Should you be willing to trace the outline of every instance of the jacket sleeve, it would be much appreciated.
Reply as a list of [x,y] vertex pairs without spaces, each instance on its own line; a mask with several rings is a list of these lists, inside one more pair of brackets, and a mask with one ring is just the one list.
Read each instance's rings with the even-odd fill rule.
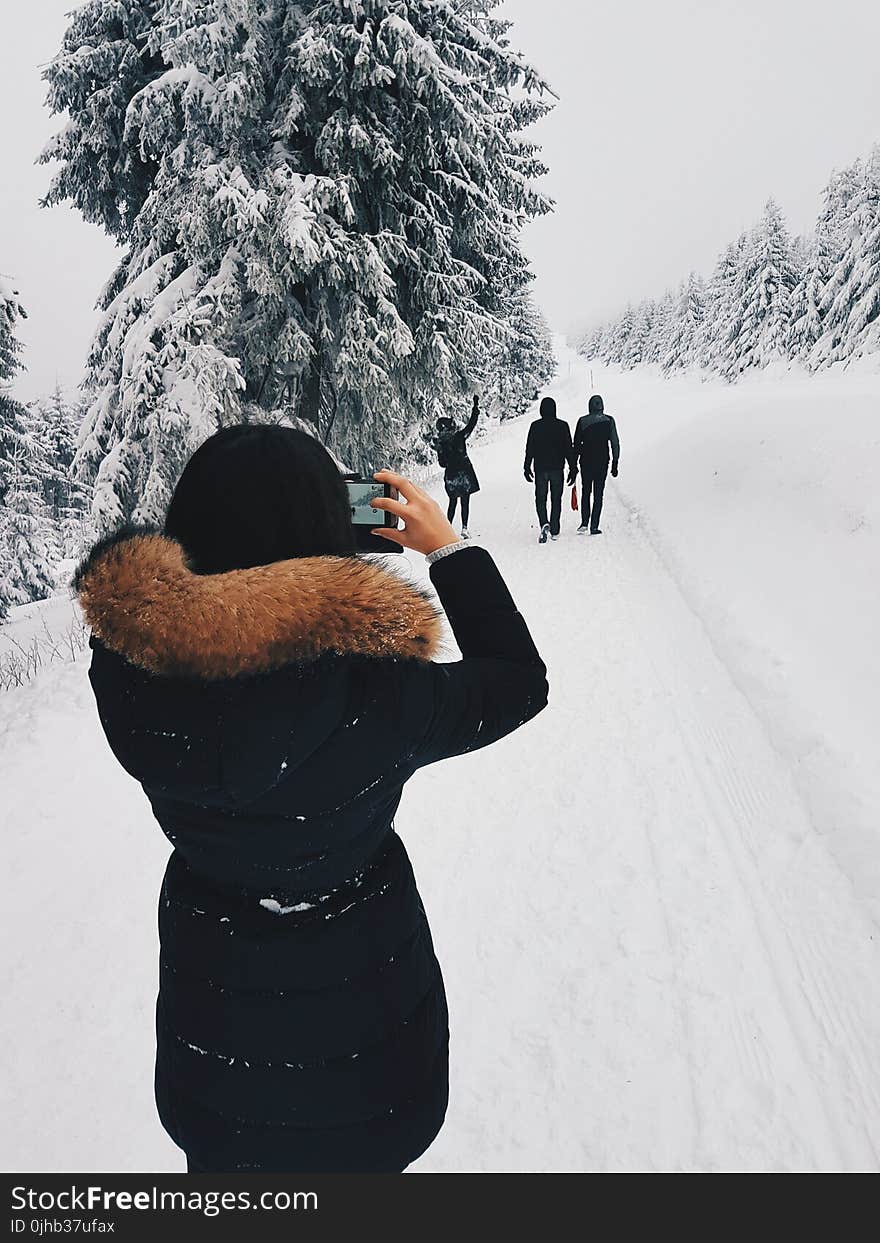
[[414,768],[485,747],[517,729],[540,712],[547,705],[548,689],[545,665],[493,559],[485,549],[470,546],[432,564],[430,574],[462,653],[461,661],[427,664],[411,670],[407,682],[409,709],[403,714],[407,724],[409,759]]
[[473,405],[471,414],[465,427],[462,431],[466,440],[475,429],[479,415],[479,410],[477,405]]
[[579,419],[576,426],[573,443],[572,456],[572,460],[576,463],[582,448],[582,420]]
[[524,465],[524,471],[531,471],[534,460],[535,425],[531,424],[529,429],[526,446]]
[[577,471],[577,460],[574,451],[572,438],[570,429],[567,421],[563,421],[564,432],[563,435],[563,444],[565,456],[571,477],[574,477]]
[[620,444],[615,420],[611,416],[610,421],[611,425],[609,434],[612,456],[612,467],[616,468],[618,464],[620,455]]

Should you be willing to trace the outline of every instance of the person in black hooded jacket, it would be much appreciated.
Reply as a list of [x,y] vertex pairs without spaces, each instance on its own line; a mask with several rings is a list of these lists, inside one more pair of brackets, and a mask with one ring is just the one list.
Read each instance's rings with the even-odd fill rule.
[[[536,508],[540,527],[539,542],[545,543],[548,535],[555,541],[560,533],[564,471],[567,466],[571,483],[575,470],[571,433],[568,423],[558,418],[556,402],[552,397],[544,397],[540,404],[540,419],[530,424],[525,451],[524,476],[528,482],[534,482]],[[549,522],[547,512],[547,498],[549,488],[551,503]]]
[[481,489],[473,464],[467,452],[467,441],[475,429],[479,416],[479,395],[474,393],[470,416],[464,427],[460,429],[452,418],[444,417],[437,421],[435,433],[429,442],[437,453],[438,463],[444,470],[444,485],[449,499],[447,517],[450,523],[454,520],[457,506],[461,502],[461,539],[469,539],[470,497]]
[[74,578],[91,639],[90,679],[105,735],[119,763],[139,782],[172,848],[159,901],[160,985],[156,1008],[155,1093],[160,1120],[194,1172],[399,1172],[426,1150],[442,1126],[448,1101],[448,1013],[443,980],[410,863],[394,822],[404,783],[420,767],[492,744],[539,713],[547,703],[546,668],[488,551],[461,543],[435,502],[407,479],[385,470],[375,478],[397,485],[402,499],[373,502],[403,518],[404,528],[376,531],[429,557],[431,578],[463,656],[438,664],[442,615],[431,597],[375,562],[355,556],[346,488],[329,454],[311,437],[287,427],[250,425],[220,431],[194,453],[175,488],[163,530],[126,528],[96,544]]
[[604,402],[599,394],[590,397],[587,415],[580,418],[577,424],[573,444],[573,454],[580,469],[582,497],[581,507],[582,521],[577,533],[601,534],[600,523],[605,486],[609,467],[609,444],[612,477],[617,477],[620,453],[620,444],[615,420],[604,412]]

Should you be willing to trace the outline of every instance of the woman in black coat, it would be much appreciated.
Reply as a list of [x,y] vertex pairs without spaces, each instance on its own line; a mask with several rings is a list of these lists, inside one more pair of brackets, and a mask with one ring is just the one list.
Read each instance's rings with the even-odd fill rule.
[[433,582],[464,658],[437,664],[442,622],[433,600],[374,561],[354,556],[346,488],[331,458],[315,440],[290,428],[251,426],[220,431],[194,454],[176,487],[163,532],[126,529],[98,544],[76,572],[79,601],[92,631],[90,676],[105,734],[120,764],[139,781],[172,848],[159,900],[160,986],[156,1012],[155,1092],[161,1121],[194,1172],[399,1172],[426,1150],[442,1126],[448,1098],[448,1015],[442,977],[408,856],[393,823],[404,784],[420,766],[489,745],[536,715],[547,703],[546,669],[488,551],[460,543],[437,505],[412,482],[386,471],[376,477],[396,484],[403,500],[374,503],[401,515],[406,528],[383,530],[387,537],[429,556]]
[[458,500],[461,504],[462,538],[469,539],[468,526],[471,495],[479,491],[480,486],[475,470],[467,452],[467,440],[475,429],[479,414],[479,397],[474,394],[471,414],[467,423],[463,428],[457,428],[453,419],[446,417],[437,420],[436,433],[432,442],[437,453],[439,465],[444,468],[444,484],[449,500],[447,516],[450,523],[454,520]]

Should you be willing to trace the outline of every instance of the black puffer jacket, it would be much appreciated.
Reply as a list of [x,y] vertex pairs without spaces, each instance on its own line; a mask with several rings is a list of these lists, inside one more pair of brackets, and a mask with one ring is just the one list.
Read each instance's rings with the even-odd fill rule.
[[447,494],[451,497],[469,496],[480,491],[480,484],[474,467],[467,453],[467,441],[475,428],[480,414],[476,398],[466,426],[436,436],[433,443],[438,455],[438,462],[444,469],[444,483]]
[[392,824],[405,782],[419,766],[488,745],[541,711],[548,695],[544,666],[488,552],[471,547],[438,561],[430,572],[465,659],[434,664],[441,624],[432,601],[374,562],[351,558],[310,558],[210,576],[192,574],[177,543],[155,534],[129,535],[98,545],[76,575],[80,601],[93,632],[90,676],[107,739],[120,763],[141,782],[161,827],[173,845],[160,897],[161,974],[157,1011],[156,1097],[162,1124],[197,1165],[216,1171],[392,1171],[404,1168],[428,1147],[443,1123],[448,1093],[448,1026],[443,982],[408,856]]

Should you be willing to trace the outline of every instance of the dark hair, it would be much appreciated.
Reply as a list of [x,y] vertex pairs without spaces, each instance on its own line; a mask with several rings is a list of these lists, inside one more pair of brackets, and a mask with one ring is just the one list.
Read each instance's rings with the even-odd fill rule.
[[348,495],[343,477],[330,454],[315,438],[300,430],[281,425],[251,424],[226,428],[213,435],[195,451],[183,471],[174,490],[166,515],[165,534],[181,542],[195,572],[207,574],[266,564],[295,557],[350,554],[355,550]]
[[557,409],[555,399],[551,397],[544,397],[541,402],[540,407],[540,417],[555,417]]

